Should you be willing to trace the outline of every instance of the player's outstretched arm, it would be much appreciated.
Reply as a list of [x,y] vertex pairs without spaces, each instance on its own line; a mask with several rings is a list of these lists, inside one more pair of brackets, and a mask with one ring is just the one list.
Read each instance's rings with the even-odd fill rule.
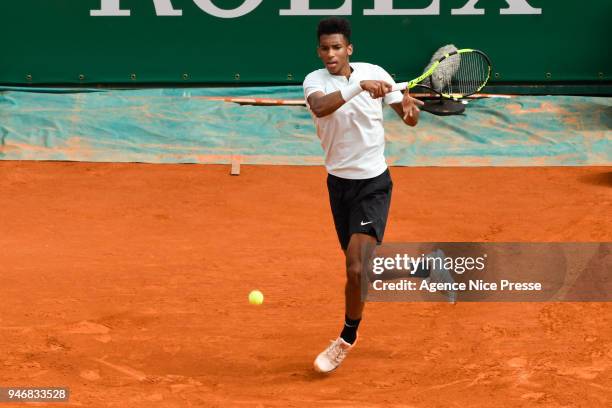
[[418,122],[419,118],[420,112],[419,106],[423,106],[424,102],[410,96],[408,91],[406,90],[404,94],[404,97],[401,103],[396,103],[390,105],[408,126],[416,126]]
[[365,80],[357,84],[352,84],[338,91],[326,95],[322,92],[315,92],[308,97],[308,105],[316,117],[324,117],[333,113],[348,101],[362,92],[366,91],[370,94],[372,98],[378,98],[382,97],[392,89],[391,85],[383,81],[369,80]]

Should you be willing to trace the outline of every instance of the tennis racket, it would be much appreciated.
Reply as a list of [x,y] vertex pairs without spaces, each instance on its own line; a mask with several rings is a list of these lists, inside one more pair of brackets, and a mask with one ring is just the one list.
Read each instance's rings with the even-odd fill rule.
[[456,100],[461,99],[474,94],[482,90],[490,78],[492,68],[490,60],[486,54],[481,51],[472,49],[461,49],[446,54],[438,60],[433,63],[422,75],[408,82],[399,83],[393,86],[393,91],[399,91],[413,88],[417,86],[428,89],[444,98]]

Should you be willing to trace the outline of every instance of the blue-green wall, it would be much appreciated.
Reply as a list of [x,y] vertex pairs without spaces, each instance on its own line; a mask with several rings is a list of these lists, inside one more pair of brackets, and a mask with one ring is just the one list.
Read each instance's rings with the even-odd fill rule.
[[[121,9],[130,9],[130,16],[114,17],[92,16],[89,12],[100,8],[100,0],[1,0],[0,5],[0,22],[3,34],[0,38],[0,83],[10,84],[73,83],[143,83],[150,82],[247,83],[300,83],[307,73],[320,66],[315,53],[315,27],[321,16],[281,16],[279,10],[289,8],[291,0],[264,0],[251,12],[238,18],[222,18],[213,16],[200,9],[194,0],[170,0],[173,8],[182,11],[182,16],[157,16],[152,0],[120,0]],[[375,0],[311,0],[311,8],[336,8],[344,4],[352,3],[351,18],[354,28],[355,61],[367,61],[381,65],[401,79],[416,76],[428,62],[432,53],[442,44],[453,43],[462,48],[478,48],[488,53],[493,61],[496,82],[603,81],[610,79],[611,58],[609,48],[612,0],[524,0],[541,14],[507,15],[499,12],[509,6],[505,0],[480,0],[475,6],[483,9],[485,15],[456,15],[450,10],[462,8],[468,0],[394,0],[394,8],[433,9],[440,3],[435,15],[364,16],[364,9],[372,9]],[[214,4],[231,10],[240,6],[245,0],[214,0]],[[195,0],[202,5],[212,0]]]

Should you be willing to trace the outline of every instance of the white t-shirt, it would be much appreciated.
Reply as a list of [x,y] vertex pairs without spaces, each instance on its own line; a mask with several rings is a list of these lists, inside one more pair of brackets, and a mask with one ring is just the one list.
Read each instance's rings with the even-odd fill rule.
[[[321,118],[312,115],[321,144],[325,152],[325,163],[328,173],[345,179],[365,179],[375,177],[383,173],[387,167],[384,155],[385,141],[383,123],[383,98],[374,99],[365,91],[350,100],[332,114]],[[396,84],[392,77],[382,68],[376,65],[365,63],[349,63],[353,70],[349,80],[344,76],[331,75],[325,68],[313,72],[306,76],[303,85],[306,101],[309,96],[318,91],[328,94],[335,92],[351,84],[358,83],[363,80],[382,80],[392,85]],[[398,103],[402,101],[403,95],[398,91],[387,94],[384,98],[384,102],[388,104]]]

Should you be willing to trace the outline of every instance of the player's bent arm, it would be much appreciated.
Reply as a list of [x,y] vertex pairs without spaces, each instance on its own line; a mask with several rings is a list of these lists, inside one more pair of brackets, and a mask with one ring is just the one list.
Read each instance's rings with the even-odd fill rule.
[[375,80],[364,80],[357,84],[352,84],[345,87],[338,91],[329,94],[325,94],[321,91],[315,92],[309,96],[307,102],[315,116],[322,117],[332,114],[344,104],[362,92],[367,91],[373,99],[384,97],[387,93],[391,91],[391,85],[383,81]]
[[413,127],[417,125],[419,120],[419,110],[413,111],[412,116],[405,114],[401,103],[395,103],[390,105],[406,125]]
[[340,91],[337,91],[327,95],[322,92],[316,92],[308,97],[308,104],[311,110],[315,116],[319,118],[327,116],[331,114],[341,107],[345,102]]

